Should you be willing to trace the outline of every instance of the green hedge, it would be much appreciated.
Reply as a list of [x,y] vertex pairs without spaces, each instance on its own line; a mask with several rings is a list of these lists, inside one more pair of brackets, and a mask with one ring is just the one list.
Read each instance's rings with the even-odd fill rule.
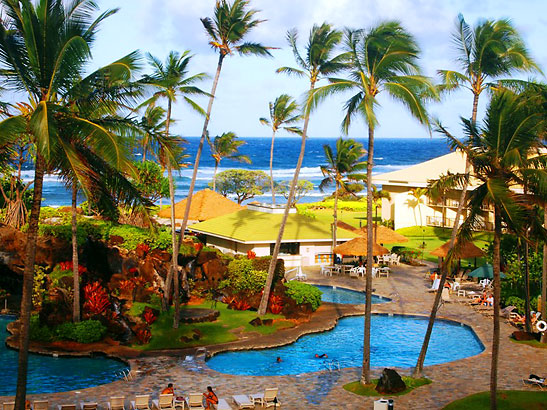
[[286,291],[286,295],[292,299],[298,304],[304,304],[309,303],[314,312],[321,304],[321,298],[322,292],[316,287],[312,285],[305,283],[297,281],[292,281],[285,283]]
[[38,316],[32,316],[30,324],[30,339],[35,341],[50,342],[54,340],[72,340],[81,343],[92,343],[102,340],[106,333],[106,328],[100,321],[94,320],[88,320],[76,323],[66,322],[52,329],[47,326],[40,323]]
[[258,292],[264,288],[267,276],[267,272],[263,270],[257,270],[254,266],[253,261],[246,258],[232,260],[228,265],[228,276],[226,286],[227,286],[237,293],[242,292],[249,292],[254,293]]

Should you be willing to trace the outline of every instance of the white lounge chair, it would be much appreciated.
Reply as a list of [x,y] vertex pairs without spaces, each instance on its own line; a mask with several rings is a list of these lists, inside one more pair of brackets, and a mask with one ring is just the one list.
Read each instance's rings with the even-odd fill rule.
[[130,404],[131,410],[151,410],[149,405],[150,395],[135,395],[135,400],[130,402]]
[[433,292],[438,290],[440,283],[440,279],[435,279],[432,284],[431,288],[428,289],[428,292]]
[[15,402],[3,402],[3,407],[2,405],[3,410],[14,410],[15,406]]
[[153,406],[158,410],[174,410],[174,395],[172,394],[160,394],[159,399],[157,400],[153,400]]
[[109,402],[107,402],[107,406],[108,410],[125,410],[125,397],[123,396],[114,396],[116,397],[111,397]]
[[451,303],[452,301],[450,297],[449,290],[449,289],[445,287],[445,288],[442,289],[441,294],[441,299],[443,303]]
[[34,401],[33,404],[32,409],[35,410],[48,410],[49,408],[49,404],[47,400],[41,400],[39,401]]
[[263,407],[270,407],[280,405],[279,401],[277,399],[278,388],[267,388],[263,393],[255,394],[251,394],[250,397],[255,404],[259,404]]
[[545,378],[529,378],[527,379],[523,379],[523,383],[526,385],[533,385],[538,387],[542,390],[545,388],[547,388],[547,383]]
[[255,406],[253,401],[246,395],[234,395],[232,397],[238,409],[254,409]]
[[219,401],[217,405],[215,406],[216,408],[216,410],[229,410],[233,409],[231,407],[226,400],[222,398],[223,399],[219,399]]
[[93,402],[80,402],[80,410],[97,410],[98,404],[99,403]]
[[189,410],[203,410],[205,409],[203,405],[203,394],[198,392],[190,392],[186,400],[187,404]]

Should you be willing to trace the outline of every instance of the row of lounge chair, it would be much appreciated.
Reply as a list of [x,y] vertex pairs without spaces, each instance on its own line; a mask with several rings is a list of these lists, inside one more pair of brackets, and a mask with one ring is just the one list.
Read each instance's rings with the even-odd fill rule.
[[[152,409],[150,406],[150,395],[136,395],[134,400],[130,402],[130,410],[150,410],[154,409],[159,410],[204,410],[202,393],[192,392],[186,397],[176,397],[172,394],[160,394],[158,400],[152,400]],[[280,403],[277,398],[278,388],[268,388],[262,393],[246,395],[241,394],[232,396],[232,400],[238,409],[254,409],[256,404],[262,407],[279,407]],[[57,406],[57,410],[97,410],[99,404],[95,402],[81,402],[78,404],[62,404]],[[127,410],[125,404],[125,396],[111,397],[106,404],[107,410]],[[31,410],[50,410],[49,402],[44,400],[36,401],[32,403]],[[226,399],[220,398],[215,410],[232,410]],[[14,410],[14,402],[3,402],[3,410]]]

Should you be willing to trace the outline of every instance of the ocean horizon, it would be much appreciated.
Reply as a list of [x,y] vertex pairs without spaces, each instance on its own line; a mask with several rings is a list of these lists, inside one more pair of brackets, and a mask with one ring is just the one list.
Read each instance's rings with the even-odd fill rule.
[[[374,163],[374,173],[379,174],[405,168],[451,152],[444,138],[377,138],[375,142]],[[318,187],[323,177],[319,166],[326,164],[323,145],[327,144],[334,148],[337,138],[309,138],[306,143],[306,151],[299,178],[311,181],[314,185],[314,190],[304,197],[301,202],[313,202],[331,194],[334,188],[321,192]],[[250,156],[252,164],[245,164],[225,159],[220,164],[218,172],[230,169],[242,169],[261,170],[269,174],[269,157],[271,137],[247,137],[239,139],[248,142],[240,148],[240,153]],[[285,137],[276,138],[274,152],[274,180],[278,182],[292,179],[300,150],[300,137]],[[62,181],[55,175],[46,175],[44,179],[43,206],[68,206],[71,202],[71,194]],[[186,152],[189,156],[187,163],[188,167],[174,173],[176,188],[175,200],[179,201],[187,196],[195,157],[200,137],[184,137],[188,141]],[[214,174],[214,162],[207,144],[205,144],[196,181],[195,191],[207,188]],[[34,176],[33,166],[29,163],[22,172],[23,180],[30,181]],[[271,194],[267,192],[252,199],[262,202],[271,202]],[[368,142],[366,138],[353,138],[363,144],[366,150]],[[141,153],[135,153],[135,160],[141,159]],[[284,198],[277,196],[276,201],[285,202]]]

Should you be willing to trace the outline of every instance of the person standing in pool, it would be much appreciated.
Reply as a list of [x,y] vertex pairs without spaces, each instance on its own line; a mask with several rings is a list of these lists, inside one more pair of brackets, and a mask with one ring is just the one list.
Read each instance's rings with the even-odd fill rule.
[[277,357],[276,361],[277,363],[281,363],[282,361],[281,357]]
[[316,353],[315,356],[315,358],[328,358],[328,355],[325,353],[324,353],[320,355]]

